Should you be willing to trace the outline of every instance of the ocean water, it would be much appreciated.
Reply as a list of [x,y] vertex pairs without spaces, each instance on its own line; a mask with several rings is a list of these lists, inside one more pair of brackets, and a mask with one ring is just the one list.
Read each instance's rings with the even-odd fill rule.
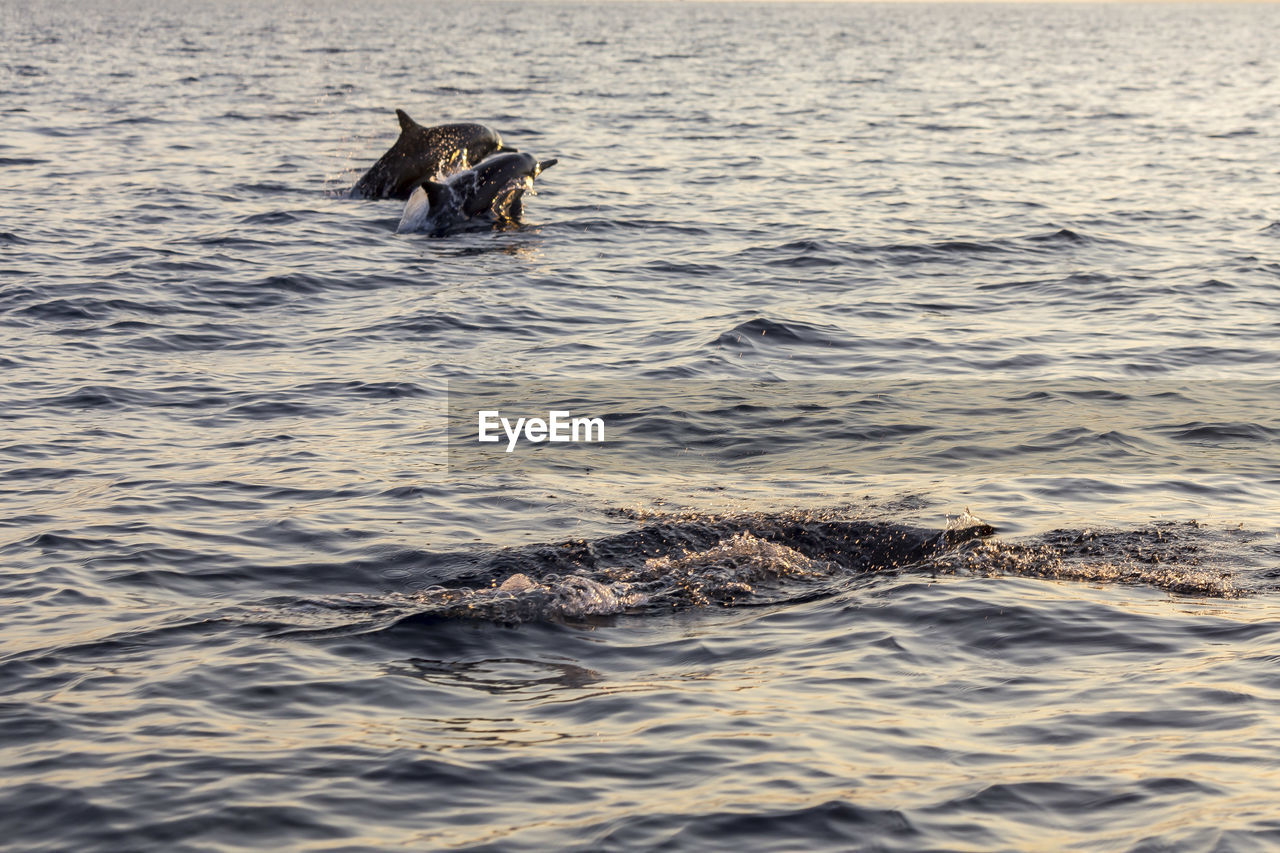
[[[17,851],[469,849],[1265,850],[1280,847],[1280,452],[1280,8],[1271,5],[238,2],[0,2],[0,837]],[[478,120],[555,167],[540,177],[520,227],[396,235],[402,203],[350,199],[345,192],[395,139],[397,107],[425,124]],[[479,410],[530,416],[559,407],[603,419],[604,443],[481,447],[473,438]]]

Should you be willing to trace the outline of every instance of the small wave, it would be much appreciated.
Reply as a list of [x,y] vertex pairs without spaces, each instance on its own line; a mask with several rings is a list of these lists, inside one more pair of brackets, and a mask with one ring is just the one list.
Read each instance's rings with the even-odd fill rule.
[[964,240],[946,240],[932,243],[914,244],[894,244],[883,247],[884,251],[897,260],[908,261],[947,258],[966,258],[975,255],[982,255],[1002,253],[1010,251],[1010,246],[1003,240],[980,241]]
[[80,388],[72,392],[40,401],[39,405],[76,410],[97,409],[114,410],[128,408],[132,406],[144,406],[152,403],[159,397],[153,392],[129,389],[115,386],[88,385]]
[[850,342],[837,327],[824,327],[793,320],[781,321],[758,317],[739,324],[732,329],[722,334],[712,344],[720,347],[747,348],[783,344],[797,344],[809,346],[851,346]]
[[242,182],[234,185],[229,189],[233,193],[246,193],[268,195],[289,194],[310,194],[309,190],[295,186],[278,182],[263,181],[259,182]]
[[1070,229],[1062,228],[1054,232],[1046,234],[1033,235],[1027,238],[1032,242],[1051,245],[1058,244],[1081,245],[1093,242],[1090,238]]
[[284,211],[272,211],[263,213],[249,215],[241,218],[239,223],[249,225],[272,225],[291,224],[299,221],[301,217],[298,212]]
[[274,339],[261,337],[249,338],[243,337],[240,332],[222,333],[179,332],[155,336],[149,335],[135,338],[128,342],[128,348],[156,352],[228,351],[262,349],[280,346],[280,342]]
[[430,392],[423,386],[409,382],[371,382],[349,381],[347,382],[322,382],[299,387],[297,391],[308,393],[330,394],[339,393],[361,398],[390,399],[416,398],[429,396]]
[[758,259],[768,267],[807,268],[838,267],[849,264],[855,253],[834,243],[818,240],[800,240],[790,242],[774,247],[754,247],[744,250],[738,257],[753,260]]
[[111,125],[141,125],[164,124],[168,123],[167,120],[151,116],[130,116],[112,121]]
[[[50,299],[25,306],[15,312],[43,320],[59,322],[88,320],[101,321],[117,314],[141,314],[156,316],[188,312],[184,307],[162,303],[144,303],[126,299],[104,299],[96,297],[83,296]],[[116,328],[120,324],[116,324],[111,327]]]
[[1269,428],[1260,424],[1244,422],[1225,422],[1219,423],[1196,422],[1163,429],[1155,430],[1175,440],[1213,447],[1238,443],[1242,441],[1269,443],[1280,439],[1280,430]]

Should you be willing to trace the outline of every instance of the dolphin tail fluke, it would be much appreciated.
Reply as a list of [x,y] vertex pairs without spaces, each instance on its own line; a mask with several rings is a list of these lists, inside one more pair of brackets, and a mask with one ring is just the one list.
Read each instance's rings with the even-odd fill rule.
[[401,109],[397,109],[396,114],[402,131],[406,131],[412,127],[416,126],[416,122],[405,112]]
[[442,210],[446,200],[445,193],[450,192],[445,185],[432,181],[427,181],[414,189],[409,196],[396,232],[401,233],[425,230],[427,226]]
[[397,228],[397,233],[403,233],[421,230],[425,225],[430,213],[428,200],[424,187],[418,187],[410,194],[403,212],[401,220]]
[[547,169],[557,164],[559,159],[554,158],[549,160],[539,162],[535,173],[535,177]]

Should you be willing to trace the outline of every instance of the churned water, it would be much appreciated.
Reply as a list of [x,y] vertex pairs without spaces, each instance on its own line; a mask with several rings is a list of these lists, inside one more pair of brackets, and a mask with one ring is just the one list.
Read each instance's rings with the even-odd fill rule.
[[[0,838],[22,851],[495,849],[1258,850],[1280,846],[1280,538],[1280,165],[1280,8],[1272,6],[634,3],[0,2],[0,761]],[[396,138],[396,107],[426,124],[477,120],[554,167],[540,177],[518,228],[396,235],[402,203],[350,199],[344,193]],[[478,412],[526,417],[561,406],[604,423],[605,442],[478,446]]]

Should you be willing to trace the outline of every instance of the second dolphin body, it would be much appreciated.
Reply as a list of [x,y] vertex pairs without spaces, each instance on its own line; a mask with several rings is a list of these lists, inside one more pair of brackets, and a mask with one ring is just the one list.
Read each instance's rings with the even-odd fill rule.
[[494,156],[472,169],[458,173],[443,183],[429,180],[424,182],[409,195],[397,232],[426,231],[440,235],[472,219],[485,217],[496,223],[520,221],[523,211],[523,195],[533,187],[533,181],[541,172],[557,163],[555,159],[540,162],[528,153],[507,153]]

